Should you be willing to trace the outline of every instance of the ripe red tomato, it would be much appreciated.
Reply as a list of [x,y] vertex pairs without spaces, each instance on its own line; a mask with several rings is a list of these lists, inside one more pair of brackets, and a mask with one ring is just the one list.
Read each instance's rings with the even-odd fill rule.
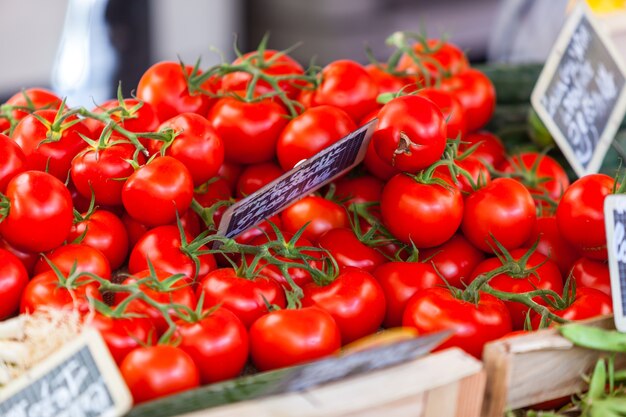
[[271,162],[263,163],[246,166],[242,171],[237,181],[236,192],[237,197],[243,198],[253,193],[282,175],[283,171],[279,166]]
[[10,206],[0,209],[0,235],[11,245],[21,249],[33,252],[43,252],[60,246],[68,236],[73,220],[73,206],[70,193],[61,181],[49,174],[37,171],[27,171],[17,175],[9,182],[5,196]]
[[496,94],[494,86],[490,79],[483,73],[476,69],[469,68],[452,77],[443,79],[441,85],[443,90],[452,92],[464,108],[465,112],[467,131],[472,132],[482,128],[491,118],[495,109],[496,99]]
[[123,187],[122,194],[122,202],[129,215],[150,226],[164,225],[175,222],[177,213],[183,214],[190,206],[193,195],[193,180],[189,171],[180,161],[168,156],[163,156],[155,159],[138,169],[128,178]]
[[26,170],[27,161],[24,153],[17,143],[7,136],[1,133],[0,134],[0,193],[4,193],[9,182],[16,175]]
[[413,45],[413,51],[420,60],[419,64],[409,55],[403,54],[397,66],[397,70],[423,77],[423,69],[427,70],[432,81],[441,78],[445,75],[455,75],[469,68],[470,65],[463,51],[457,46],[449,42],[443,41],[439,39],[428,39],[426,42],[426,49],[422,43],[417,43]]
[[[487,185],[491,182],[491,175],[484,163],[477,159],[471,158],[467,158],[454,161],[455,165],[464,170],[470,175],[474,184],[481,187]],[[449,182],[454,183],[465,196],[474,193],[474,188],[466,176],[460,173],[452,180],[450,169],[446,166],[441,165],[436,168],[435,171],[436,176],[447,179]]]
[[388,181],[383,190],[381,201],[381,211],[384,224],[394,236],[401,241],[408,244],[412,241],[418,248],[425,248],[441,245],[453,236],[461,223],[464,204],[461,192],[455,187],[451,185],[447,187],[437,183],[421,183],[409,175],[399,174]]
[[593,288],[602,292],[611,297],[611,286],[609,268],[607,263],[605,262],[593,260],[585,257],[583,257],[575,261],[571,269],[572,278],[575,280],[577,290],[584,287]]
[[35,265],[39,258],[39,253],[21,250],[16,248],[8,243],[7,241],[0,236],[0,249],[3,249],[9,252],[18,258],[26,270],[29,277],[32,276],[33,271]]
[[606,260],[607,256],[603,206],[605,197],[613,192],[614,179],[604,174],[591,174],[578,179],[565,191],[557,208],[556,218],[559,230],[564,239],[577,249],[580,254],[596,260]]
[[561,235],[558,228],[556,218],[553,216],[549,217],[539,217],[529,239],[524,246],[531,247],[539,240],[536,251],[546,256],[558,266],[563,277],[568,276],[574,263],[579,257],[575,248],[568,243]]
[[276,145],[276,151],[279,163],[283,170],[287,171],[293,168],[297,163],[314,155],[341,139],[357,128],[355,123],[346,112],[336,107],[328,106],[319,106],[307,110],[290,121],[285,127],[280,136]]
[[428,288],[444,284],[433,267],[431,263],[411,262],[390,262],[376,268],[373,273],[374,277],[377,279],[384,292],[386,301],[386,312],[383,325],[388,328],[401,326],[403,318],[404,311],[410,298],[421,289]]
[[498,339],[512,331],[510,314],[505,305],[502,301],[488,294],[480,293],[480,298],[477,304],[455,298],[453,294],[446,288],[435,287],[422,290],[415,294],[408,302],[403,318],[403,326],[416,328],[419,334],[426,334],[438,331],[450,329],[454,332],[451,337],[434,350],[440,350],[455,346],[462,348],[468,353],[480,359],[484,345],[490,341]]
[[24,289],[20,302],[20,313],[31,313],[42,307],[56,309],[73,309],[81,313],[86,313],[92,309],[88,300],[91,298],[102,301],[102,297],[99,291],[99,284],[92,282],[88,282],[86,277],[78,278],[73,285],[64,286],[60,282],[55,272],[50,270],[34,276],[28,283]]
[[320,236],[327,231],[335,228],[344,227],[349,227],[349,220],[345,208],[338,204],[320,197],[311,195],[306,197],[286,208],[281,214],[282,230],[294,234],[308,223],[302,236],[316,243]]
[[446,122],[442,113],[438,106],[431,101],[421,96],[408,95],[395,98],[384,105],[378,113],[378,121],[371,139],[377,154],[385,163],[399,170],[414,173],[428,167],[441,158],[446,144]]
[[[11,110],[11,117],[17,122],[18,122],[33,111],[47,109],[58,110],[62,102],[61,98],[51,91],[41,88],[29,88],[22,91],[15,93],[12,97],[7,100],[6,105],[11,106],[28,108],[28,110],[18,109]],[[0,116],[0,132],[9,129],[10,125],[9,120]]]
[[125,227],[128,234],[128,247],[133,248],[139,240],[147,231],[152,228],[131,217],[128,213],[124,212],[121,219]]
[[515,180],[508,178],[497,178],[485,187],[475,192],[465,200],[465,210],[463,216],[463,222],[461,226],[464,236],[475,246],[486,252],[493,252],[490,246],[495,247],[494,238],[508,250],[518,248],[526,242],[531,234],[536,222],[535,204],[529,191],[521,184]]
[[[109,117],[125,129],[131,132],[155,132],[160,124],[154,109],[150,103],[138,100],[134,98],[128,98],[123,100],[121,104],[118,99],[109,100],[95,107],[92,111],[97,114],[108,112]],[[92,138],[99,138],[103,130],[106,125],[98,120],[93,118],[86,118],[85,123],[89,128],[92,133]]]
[[388,260],[377,250],[372,247],[368,246],[359,240],[352,230],[348,228],[334,228],[321,235],[318,240],[318,245],[322,248],[327,250],[335,259],[341,268],[348,267],[358,268],[365,271],[370,272]]
[[447,137],[452,139],[461,138],[465,136],[467,130],[465,117],[465,111],[459,100],[455,97],[453,93],[431,87],[419,90],[416,95],[426,98],[438,106],[446,122],[447,129],[446,130]]
[[409,84],[411,84],[411,80],[391,74],[382,67],[375,64],[367,64],[364,68],[370,76],[375,82],[378,88],[378,94],[389,93],[395,93],[399,91]]
[[154,325],[148,319],[139,317],[127,318],[117,318],[106,316],[100,313],[95,313],[90,319],[88,325],[98,330],[103,338],[114,360],[119,366],[127,355],[133,350],[142,346],[151,345],[156,342]]
[[180,348],[168,345],[157,345],[137,348],[128,354],[122,362],[120,369],[122,375],[133,397],[133,403],[137,404],[197,387],[200,385],[200,377],[198,369],[189,355]]
[[388,180],[401,171],[388,164],[378,155],[374,147],[374,142],[370,141],[368,148],[366,152],[365,158],[363,162],[369,173],[378,178],[382,180]]
[[179,348],[188,353],[198,368],[202,384],[207,384],[234,378],[240,374],[247,362],[249,349],[249,340],[246,328],[235,314],[224,308],[218,308],[196,322],[177,321],[177,334],[180,338]]
[[484,163],[487,166],[497,168],[505,161],[506,151],[503,143],[497,136],[490,132],[486,131],[478,131],[467,134],[463,139],[459,146],[459,152],[464,152],[469,148],[479,143],[480,143],[468,157],[469,158],[477,159]]
[[219,177],[227,183],[229,187],[230,193],[234,193],[235,191],[238,179],[243,169],[241,165],[234,163],[224,161],[218,173]]
[[338,326],[333,318],[328,312],[316,307],[307,307],[300,309],[291,309],[274,311],[256,320],[250,329],[250,340],[252,361],[259,370],[264,371],[286,367],[308,362],[335,353],[341,346],[341,340]]
[[367,175],[352,178],[345,176],[340,178],[334,182],[335,186],[335,197],[343,201],[344,206],[348,207],[353,203],[379,202],[384,184],[381,180],[373,176]]
[[456,234],[450,240],[439,246],[428,249],[420,250],[420,259],[429,264],[432,263],[437,270],[446,280],[451,285],[458,288],[464,288],[464,285],[468,284],[472,272],[476,267],[485,257],[484,253],[471,244],[462,234]]
[[[603,315],[611,314],[613,312],[612,305],[612,300],[610,296],[594,288],[586,287],[576,289],[575,299],[565,308],[560,310],[549,307],[550,311],[556,315],[570,321],[576,321],[588,319]],[[539,327],[541,320],[541,315],[535,315],[531,321],[532,326],[535,330]]]
[[10,252],[4,249],[0,249],[0,299],[3,301],[0,304],[0,321],[8,318],[15,314],[18,310],[23,291],[28,283],[29,276],[27,271],[19,258],[18,258]]
[[102,252],[92,247],[82,244],[68,244],[59,247],[45,254],[47,261],[43,257],[35,264],[34,274],[40,274],[46,271],[53,270],[48,262],[52,263],[62,274],[68,274],[74,267],[77,272],[86,272],[94,274],[102,278],[107,279],[111,279],[111,269],[108,260]]

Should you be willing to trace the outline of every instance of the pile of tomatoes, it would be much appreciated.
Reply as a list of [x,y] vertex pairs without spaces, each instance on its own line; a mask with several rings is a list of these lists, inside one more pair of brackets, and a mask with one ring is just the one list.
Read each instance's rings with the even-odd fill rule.
[[[487,341],[561,320],[576,320],[610,312],[611,305],[602,210],[604,196],[621,190],[619,183],[605,175],[589,175],[571,184],[562,166],[544,153],[528,151],[508,156],[499,138],[483,129],[495,108],[495,91],[487,76],[472,68],[460,49],[447,41],[417,39],[399,32],[389,39],[396,49],[387,62],[365,65],[342,59],[319,68],[305,69],[284,52],[267,49],[266,40],[254,51],[207,70],[175,62],[158,62],[143,74],[133,98],[118,97],[91,109],[69,108],[63,99],[46,90],[32,87],[16,94],[0,108],[0,258],[0,319],[45,308],[73,308],[85,314],[85,321],[100,330],[137,403],[209,383],[237,377],[249,363],[262,371],[303,363],[337,352],[345,345],[383,329],[407,325],[421,334],[452,328],[454,335],[440,347],[459,346],[479,358]],[[378,118],[364,164],[317,193],[303,198],[233,240],[215,234],[224,210],[373,118]]]

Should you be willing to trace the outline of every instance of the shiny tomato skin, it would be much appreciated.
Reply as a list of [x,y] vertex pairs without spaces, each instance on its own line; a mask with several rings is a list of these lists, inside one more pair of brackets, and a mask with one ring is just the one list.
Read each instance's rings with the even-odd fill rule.
[[[132,98],[128,98],[123,100],[122,104],[126,110],[119,110],[120,104],[118,99],[109,100],[99,105],[92,110],[95,114],[108,112],[111,119],[128,131],[137,133],[146,132],[155,132],[160,124],[154,109],[150,103]],[[85,122],[92,133],[92,138],[99,138],[106,125],[96,119],[86,118]],[[142,137],[139,141],[145,141]],[[114,111],[111,110],[118,109]]]
[[437,270],[446,280],[451,285],[458,288],[464,288],[464,284],[468,284],[471,274],[478,264],[485,259],[484,253],[473,245],[461,234],[455,234],[450,240],[439,246],[432,248],[420,250],[420,258],[426,263],[431,264],[432,263]]
[[27,271],[29,277],[33,275],[34,267],[40,256],[40,254],[36,252],[32,252],[18,249],[13,246],[0,236],[0,249],[6,250],[19,259],[21,263]]
[[16,175],[26,170],[27,163],[25,155],[20,146],[7,136],[1,133],[0,134],[0,193],[4,193],[9,182]]
[[117,318],[106,316],[100,313],[95,313],[88,322],[89,326],[94,328],[99,331],[116,363],[120,365],[125,357],[132,351],[137,348],[142,346],[151,345],[156,342],[154,325],[146,318],[137,317],[131,318]]
[[304,363],[333,354],[341,348],[341,339],[339,329],[333,318],[328,312],[316,307],[306,307],[296,310],[289,309],[273,311],[255,321],[250,330],[251,354],[252,360],[258,370],[265,371]]
[[237,181],[236,192],[236,196],[242,198],[247,196],[273,181],[282,175],[284,172],[279,166],[272,162],[267,162],[245,166]]
[[87,283],[80,277],[74,288],[66,288],[60,285],[59,280],[55,272],[49,270],[35,276],[29,281],[22,294],[20,305],[20,313],[31,313],[40,308],[74,309],[83,315],[92,309],[88,300],[90,298],[102,301],[102,297],[99,291],[98,284],[93,282]]
[[29,281],[29,276],[27,271],[20,259],[7,250],[0,248],[0,299],[3,301],[0,304],[0,320],[4,320],[12,316],[18,311],[22,294]]
[[247,329],[235,314],[224,308],[218,308],[196,322],[177,321],[177,334],[180,338],[179,348],[186,352],[194,361],[199,371],[202,384],[208,384],[234,378],[240,374],[247,362],[249,351],[249,339]]
[[465,111],[458,99],[455,98],[454,94],[446,91],[430,87],[418,91],[417,95],[425,98],[433,102],[440,110],[446,122],[446,131],[447,137],[452,139],[463,138],[467,132],[465,116]]
[[611,297],[611,284],[608,264],[606,262],[598,261],[584,257],[583,257],[575,261],[571,269],[572,277],[575,281],[577,289],[585,287],[593,288],[602,292]]
[[182,214],[190,207],[193,195],[193,180],[189,171],[180,161],[168,156],[163,156],[156,158],[146,165],[142,166],[131,175],[125,183],[122,192],[122,202],[129,215],[150,226],[164,225],[175,222],[177,212]]
[[487,131],[477,131],[469,133],[463,138],[462,142],[459,146],[459,152],[463,153],[469,148],[477,144],[480,144],[466,157],[480,160],[482,162],[487,166],[497,168],[505,161],[506,155],[506,150],[504,145],[499,137],[492,133]]
[[405,174],[398,174],[388,181],[383,190],[381,201],[381,211],[384,224],[395,237],[405,243],[413,242],[417,247],[422,248],[434,247],[442,244],[453,236],[461,223],[464,204],[461,192],[455,187],[451,185],[445,187],[438,183],[424,184]]
[[598,260],[607,260],[606,236],[604,226],[604,214],[603,207],[605,197],[613,192],[615,180],[604,174],[591,174],[578,179],[565,191],[557,208],[556,217],[559,230],[564,239],[577,249],[581,255]]
[[479,70],[470,68],[451,77],[442,80],[442,89],[453,93],[460,102],[465,111],[467,131],[472,132],[482,128],[491,118],[495,109],[496,99],[495,87],[489,78]]
[[369,173],[378,178],[385,181],[388,180],[400,172],[399,170],[388,164],[378,155],[374,147],[374,142],[370,140],[366,153],[365,158],[363,162]]
[[139,347],[128,354],[120,365],[120,371],[133,397],[134,404],[138,404],[191,389],[200,386],[200,375],[197,367],[190,356],[179,347],[168,345],[157,345],[155,346]]
[[49,174],[37,171],[27,171],[17,175],[9,182],[5,195],[10,203],[9,214],[0,221],[0,235],[11,245],[19,249],[34,252],[41,252],[53,249],[61,245],[69,234],[73,219],[73,205],[70,193],[61,181]]
[[425,50],[423,44],[419,42],[413,45],[413,51],[421,61],[422,67],[415,62],[411,56],[407,54],[403,54],[396,68],[399,71],[403,71],[418,76],[424,77],[422,68],[426,69],[430,76],[431,80],[441,78],[445,76],[455,75],[469,68],[470,64],[463,51],[455,44],[438,39],[427,39],[426,44],[428,50]]
[[377,267],[388,261],[380,252],[373,248],[368,246],[359,240],[352,230],[348,228],[334,228],[326,232],[320,236],[317,242],[320,247],[327,250],[335,259],[341,268],[348,267],[352,267],[360,269],[364,271],[371,272]]
[[456,299],[447,288],[435,287],[422,290],[415,294],[408,302],[403,318],[403,326],[416,328],[419,334],[427,334],[438,331],[449,329],[453,331],[453,335],[434,350],[442,350],[446,348],[455,346],[463,349],[468,353],[480,359],[484,345],[490,341],[498,339],[512,331],[510,314],[502,301],[488,294],[480,293],[480,299],[478,304]]
[[336,203],[317,196],[312,195],[304,198],[288,207],[281,214],[282,230],[294,234],[308,223],[302,236],[316,243],[320,236],[327,231],[335,228],[344,227],[349,227],[349,222],[347,213],[344,207]]
[[403,315],[407,304],[411,297],[421,289],[428,288],[444,284],[430,263],[412,262],[390,262],[376,268],[373,273],[382,288],[385,295],[386,303],[386,311],[385,318],[383,322],[384,327],[389,328],[402,326]]
[[495,247],[494,238],[508,250],[520,247],[529,239],[536,222],[535,204],[529,191],[521,184],[514,179],[506,178],[497,178],[485,187],[475,192],[465,200],[465,210],[463,216],[463,222],[461,226],[464,236],[475,246],[486,252],[494,251],[490,246]]
[[538,240],[537,251],[546,256],[558,266],[563,277],[568,277],[574,263],[579,257],[576,249],[563,238],[558,228],[555,216],[548,216],[546,217],[538,217],[535,228],[534,227],[528,242],[523,246],[532,247]]
[[355,123],[346,112],[339,108],[326,105],[310,108],[291,120],[280,134],[276,147],[276,152],[281,168],[286,171],[292,169],[297,163],[314,155],[338,141],[357,128]]
[[[471,177],[474,185],[478,187],[482,187],[488,185],[491,181],[491,175],[487,167],[480,160],[472,158],[464,158],[466,159],[456,160],[454,162],[456,166],[467,171]],[[449,168],[445,166],[440,166],[435,169],[435,176],[447,179],[449,182],[454,183],[457,188],[466,196],[471,194],[475,191],[472,184],[467,177],[460,172],[453,180]]]
[[[28,88],[16,93],[7,100],[6,104],[10,106],[23,107],[30,107],[29,102],[33,105],[32,111],[45,109],[58,110],[63,100],[51,91],[43,88]],[[15,121],[20,121],[31,112],[23,110],[16,109],[13,110],[11,115]],[[0,123],[3,121],[0,117]]]
[[375,64],[367,64],[364,68],[375,82],[378,88],[378,94],[389,93],[395,93],[399,91],[412,82],[409,79],[391,74],[390,72],[386,71],[384,67],[380,67]]
[[105,255],[99,250],[84,244],[68,244],[59,247],[45,254],[46,259],[42,256],[35,265],[34,274],[40,274],[46,271],[50,271],[53,269],[48,262],[52,263],[62,274],[69,274],[74,267],[77,272],[86,272],[94,274],[102,278],[107,279],[111,279],[111,270],[109,262]]
[[[604,315],[610,314],[613,312],[611,295],[610,296],[599,290],[589,287],[576,288],[576,293],[575,298],[568,307],[560,310],[549,307],[550,311],[556,315],[570,321],[576,321],[589,319]],[[539,328],[541,321],[541,315],[535,314],[531,321],[532,327],[535,329]]]

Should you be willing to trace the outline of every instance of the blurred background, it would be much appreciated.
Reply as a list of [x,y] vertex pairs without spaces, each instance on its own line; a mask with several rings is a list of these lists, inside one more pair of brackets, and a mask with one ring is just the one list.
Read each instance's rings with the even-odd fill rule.
[[[113,96],[120,79],[126,96],[134,89],[142,73],[155,61],[180,59],[192,64],[201,56],[203,69],[222,60],[215,49],[223,51],[225,60],[232,60],[235,33],[240,50],[254,49],[265,32],[270,32],[270,48],[283,49],[301,42],[291,55],[305,65],[315,58],[315,63],[322,65],[336,59],[347,58],[366,63],[365,45],[369,45],[378,59],[385,60],[390,51],[384,40],[396,30],[425,31],[431,37],[446,36],[464,49],[472,62],[542,62],[546,57],[571,5],[571,0],[440,0],[436,2],[411,0],[65,0],[0,0],[0,55],[3,59],[0,69],[0,100],[4,101],[22,88],[38,86],[50,88],[67,97],[69,104],[91,106]],[[606,27],[616,34],[617,44],[626,51],[626,6],[624,0],[588,0],[589,4],[600,14]]]

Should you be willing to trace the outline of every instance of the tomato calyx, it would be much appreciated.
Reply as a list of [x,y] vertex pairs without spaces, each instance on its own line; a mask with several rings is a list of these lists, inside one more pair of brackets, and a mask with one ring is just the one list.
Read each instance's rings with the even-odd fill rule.
[[11,206],[10,199],[5,195],[1,193],[0,194],[0,222],[1,222],[9,215]]

